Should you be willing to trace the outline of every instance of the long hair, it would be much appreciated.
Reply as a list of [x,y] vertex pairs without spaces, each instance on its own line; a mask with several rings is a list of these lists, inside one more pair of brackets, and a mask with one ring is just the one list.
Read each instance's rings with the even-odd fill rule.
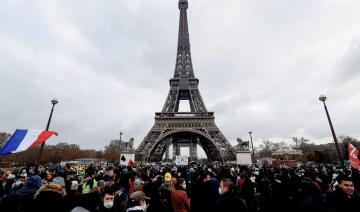
[[185,192],[185,189],[181,186],[185,181],[185,179],[183,178],[178,178],[175,184],[175,189],[178,190],[184,190]]

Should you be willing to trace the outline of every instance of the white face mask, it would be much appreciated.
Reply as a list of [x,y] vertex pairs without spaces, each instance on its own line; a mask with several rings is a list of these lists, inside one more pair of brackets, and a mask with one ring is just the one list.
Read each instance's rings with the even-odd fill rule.
[[186,183],[184,183],[180,186],[182,186],[182,188],[186,190]]
[[146,210],[148,206],[146,202],[147,201],[142,201],[141,206],[142,208]]
[[223,194],[221,188],[220,190],[220,186],[218,190],[219,190],[219,193],[220,195]]
[[111,201],[108,201],[104,202],[104,207],[107,208],[111,208],[113,206],[113,202]]
[[255,176],[251,177],[250,176],[250,180],[253,182],[255,182],[256,178]]

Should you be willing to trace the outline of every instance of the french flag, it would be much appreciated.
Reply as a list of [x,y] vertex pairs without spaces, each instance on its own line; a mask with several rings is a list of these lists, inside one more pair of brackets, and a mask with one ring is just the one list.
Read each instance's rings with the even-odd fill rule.
[[0,155],[5,155],[13,153],[21,152],[38,145],[41,144],[54,135],[58,136],[57,132],[49,131],[34,130],[16,129],[16,130],[4,146],[2,150],[0,151]]

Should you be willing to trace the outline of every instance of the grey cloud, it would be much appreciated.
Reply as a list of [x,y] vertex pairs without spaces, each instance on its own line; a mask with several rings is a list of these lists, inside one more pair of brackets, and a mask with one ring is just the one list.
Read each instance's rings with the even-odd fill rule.
[[[178,23],[177,1],[118,1],[96,2],[75,1],[47,2],[33,0],[22,4],[11,1],[2,2],[0,8],[0,61],[1,66],[0,99],[7,104],[0,109],[0,131],[12,132],[15,128],[43,129],[51,107],[50,98],[57,97],[60,101],[55,110],[51,128],[58,131],[60,135],[55,142],[65,141],[78,144],[83,148],[101,149],[113,139],[117,139],[120,131],[124,131],[124,138],[135,137],[135,145],[139,144],[154,123],[154,113],[161,110],[169,88],[168,80],[172,77],[175,65]],[[325,114],[318,96],[323,93],[329,97],[328,104],[338,135],[344,134],[360,137],[357,127],[360,120],[359,112],[360,97],[357,91],[360,80],[357,72],[359,47],[347,50],[354,37],[360,33],[356,20],[360,19],[355,0],[344,4],[340,1],[331,3],[310,1],[291,3],[287,1],[271,1],[262,4],[252,1],[239,1],[231,0],[222,2],[211,0],[207,1],[189,1],[188,15],[192,56],[195,74],[200,80],[200,91],[208,109],[215,112],[216,123],[230,141],[235,141],[237,137],[247,138],[249,129],[253,131],[257,144],[263,138],[286,139],[302,135],[318,140],[329,138],[329,130]],[[333,84],[339,76],[339,66],[346,83]]]
[[360,43],[358,40],[357,42],[353,42],[344,56],[340,62],[339,67],[339,77],[341,80],[341,82],[345,83],[350,80],[359,79],[360,75],[360,59],[359,61],[360,55]]

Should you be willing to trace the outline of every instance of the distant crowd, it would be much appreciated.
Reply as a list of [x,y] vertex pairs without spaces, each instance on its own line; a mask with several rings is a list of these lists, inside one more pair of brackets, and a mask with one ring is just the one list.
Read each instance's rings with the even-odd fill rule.
[[156,212],[183,212],[242,211],[246,212],[287,211],[347,212],[360,210],[360,196],[358,192],[360,188],[360,170],[343,169],[329,165],[318,165],[291,167],[266,167],[259,168],[252,166],[245,167],[241,166],[198,165],[180,166],[159,164],[123,166],[110,165],[104,167],[92,165],[86,166],[72,166],[68,164],[64,166],[49,164],[45,166],[13,168],[9,171],[0,171],[0,211],[27,211],[96,212],[135,212],[139,211]]

